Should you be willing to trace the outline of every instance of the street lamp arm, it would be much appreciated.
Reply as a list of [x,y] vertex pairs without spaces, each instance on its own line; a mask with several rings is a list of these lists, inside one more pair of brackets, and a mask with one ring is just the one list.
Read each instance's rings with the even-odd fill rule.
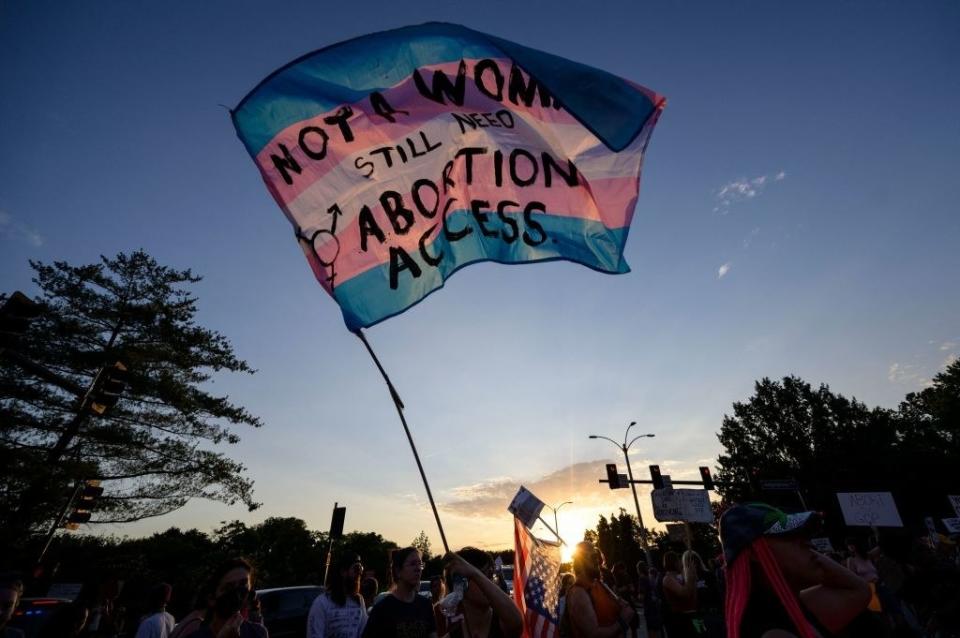
[[651,434],[642,434],[633,438],[630,442],[630,443],[625,446],[627,450],[628,449],[632,446],[634,442],[641,438],[648,438],[654,436]]
[[590,435],[589,439],[590,438],[595,439],[603,439],[608,441],[612,443],[619,449],[623,450],[623,446],[618,442],[608,437],[600,435]]

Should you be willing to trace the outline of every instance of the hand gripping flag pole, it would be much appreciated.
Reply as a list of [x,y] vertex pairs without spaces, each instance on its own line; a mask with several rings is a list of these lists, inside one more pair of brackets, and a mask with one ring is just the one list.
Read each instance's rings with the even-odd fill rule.
[[388,388],[404,429],[426,491],[438,528],[443,546],[446,553],[450,551],[440,517],[419,455],[403,412],[404,405],[397,391],[362,331],[358,329],[355,333],[362,342],[382,376]]

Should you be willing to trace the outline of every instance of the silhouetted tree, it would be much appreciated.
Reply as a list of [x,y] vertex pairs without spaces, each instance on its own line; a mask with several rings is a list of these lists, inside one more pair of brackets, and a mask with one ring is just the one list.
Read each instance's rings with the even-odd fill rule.
[[227,503],[242,502],[253,509],[252,481],[244,477],[244,467],[213,447],[240,441],[229,425],[261,426],[260,420],[224,397],[209,393],[204,386],[220,371],[253,373],[247,363],[237,357],[225,336],[196,324],[197,300],[186,288],[201,280],[189,270],[178,270],[160,265],[146,253],[139,251],[81,266],[32,262],[42,313],[19,344],[21,353],[81,388],[87,388],[100,367],[122,361],[129,369],[129,384],[120,401],[102,416],[90,415],[81,422],[76,419],[78,398],[73,392],[24,371],[8,357],[0,357],[0,482],[0,515],[8,542],[16,543],[47,526],[77,479],[101,479],[106,490],[94,515],[94,522],[125,522],[165,514],[198,497]]
[[957,436],[960,429],[960,363],[954,362],[934,378],[932,387],[908,395],[897,411],[872,407],[832,392],[826,384],[816,388],[794,376],[785,377],[779,382],[765,378],[755,384],[755,394],[746,401],[733,403],[733,416],[725,416],[718,437],[725,451],[719,456],[718,490],[727,501],[760,499],[793,509],[801,507],[795,494],[762,492],[761,480],[791,478],[798,480],[808,507],[829,511],[834,524],[842,521],[835,494],[842,491],[892,491],[906,524],[916,523],[924,515],[948,515],[945,495],[960,487],[956,463],[960,449]]

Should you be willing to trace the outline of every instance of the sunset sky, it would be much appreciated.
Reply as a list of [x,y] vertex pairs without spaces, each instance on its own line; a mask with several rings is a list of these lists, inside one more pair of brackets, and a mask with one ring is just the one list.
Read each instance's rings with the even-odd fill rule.
[[[9,0],[0,7],[0,290],[35,292],[27,259],[81,263],[142,247],[162,263],[201,273],[199,321],[228,337],[256,375],[217,377],[212,388],[264,419],[263,429],[244,431],[230,455],[247,465],[261,510],[196,501],[169,516],[96,531],[137,536],[179,525],[209,531],[227,519],[255,523],[271,516],[301,516],[313,529],[326,529],[334,501],[347,505],[346,526],[407,543],[422,529],[440,546],[420,479],[386,388],[360,342],[345,329],[338,307],[314,280],[286,222],[235,134],[227,111],[270,72],[302,54],[363,33],[430,21],[454,22],[610,71],[666,95],[669,103],[651,139],[626,256],[633,272],[612,277],[569,263],[470,266],[422,304],[366,332],[398,389],[453,546],[507,547],[513,543],[507,504],[521,482],[550,504],[574,501],[559,512],[561,535],[576,541],[600,514],[633,507],[628,489],[614,492],[597,483],[606,462],[623,462],[611,443],[587,440],[593,432],[619,439],[630,420],[657,437],[639,441],[633,459],[636,474],[655,462],[675,478],[692,478],[720,452],[716,434],[732,403],[750,397],[755,379],[793,374],[873,405],[895,407],[906,392],[920,389],[960,351],[960,117],[960,2],[484,2],[158,2]],[[643,488],[644,520],[652,523],[648,490]]]

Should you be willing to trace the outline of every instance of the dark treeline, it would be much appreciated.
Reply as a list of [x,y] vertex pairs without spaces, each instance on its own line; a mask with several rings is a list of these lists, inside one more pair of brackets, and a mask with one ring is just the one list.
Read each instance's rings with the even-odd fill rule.
[[[790,510],[813,509],[827,512],[828,533],[837,538],[844,534],[843,519],[836,496],[837,492],[892,492],[907,535],[925,532],[924,517],[937,519],[955,516],[946,495],[960,494],[960,360],[953,360],[921,391],[907,394],[896,410],[869,406],[831,390],[827,385],[814,386],[792,375],[778,381],[765,378],[755,383],[755,394],[746,401],[733,403],[733,415],[725,415],[718,437],[724,449],[718,459],[717,489],[725,502],[762,500]],[[764,491],[764,480],[794,479],[799,485],[800,493]]]

